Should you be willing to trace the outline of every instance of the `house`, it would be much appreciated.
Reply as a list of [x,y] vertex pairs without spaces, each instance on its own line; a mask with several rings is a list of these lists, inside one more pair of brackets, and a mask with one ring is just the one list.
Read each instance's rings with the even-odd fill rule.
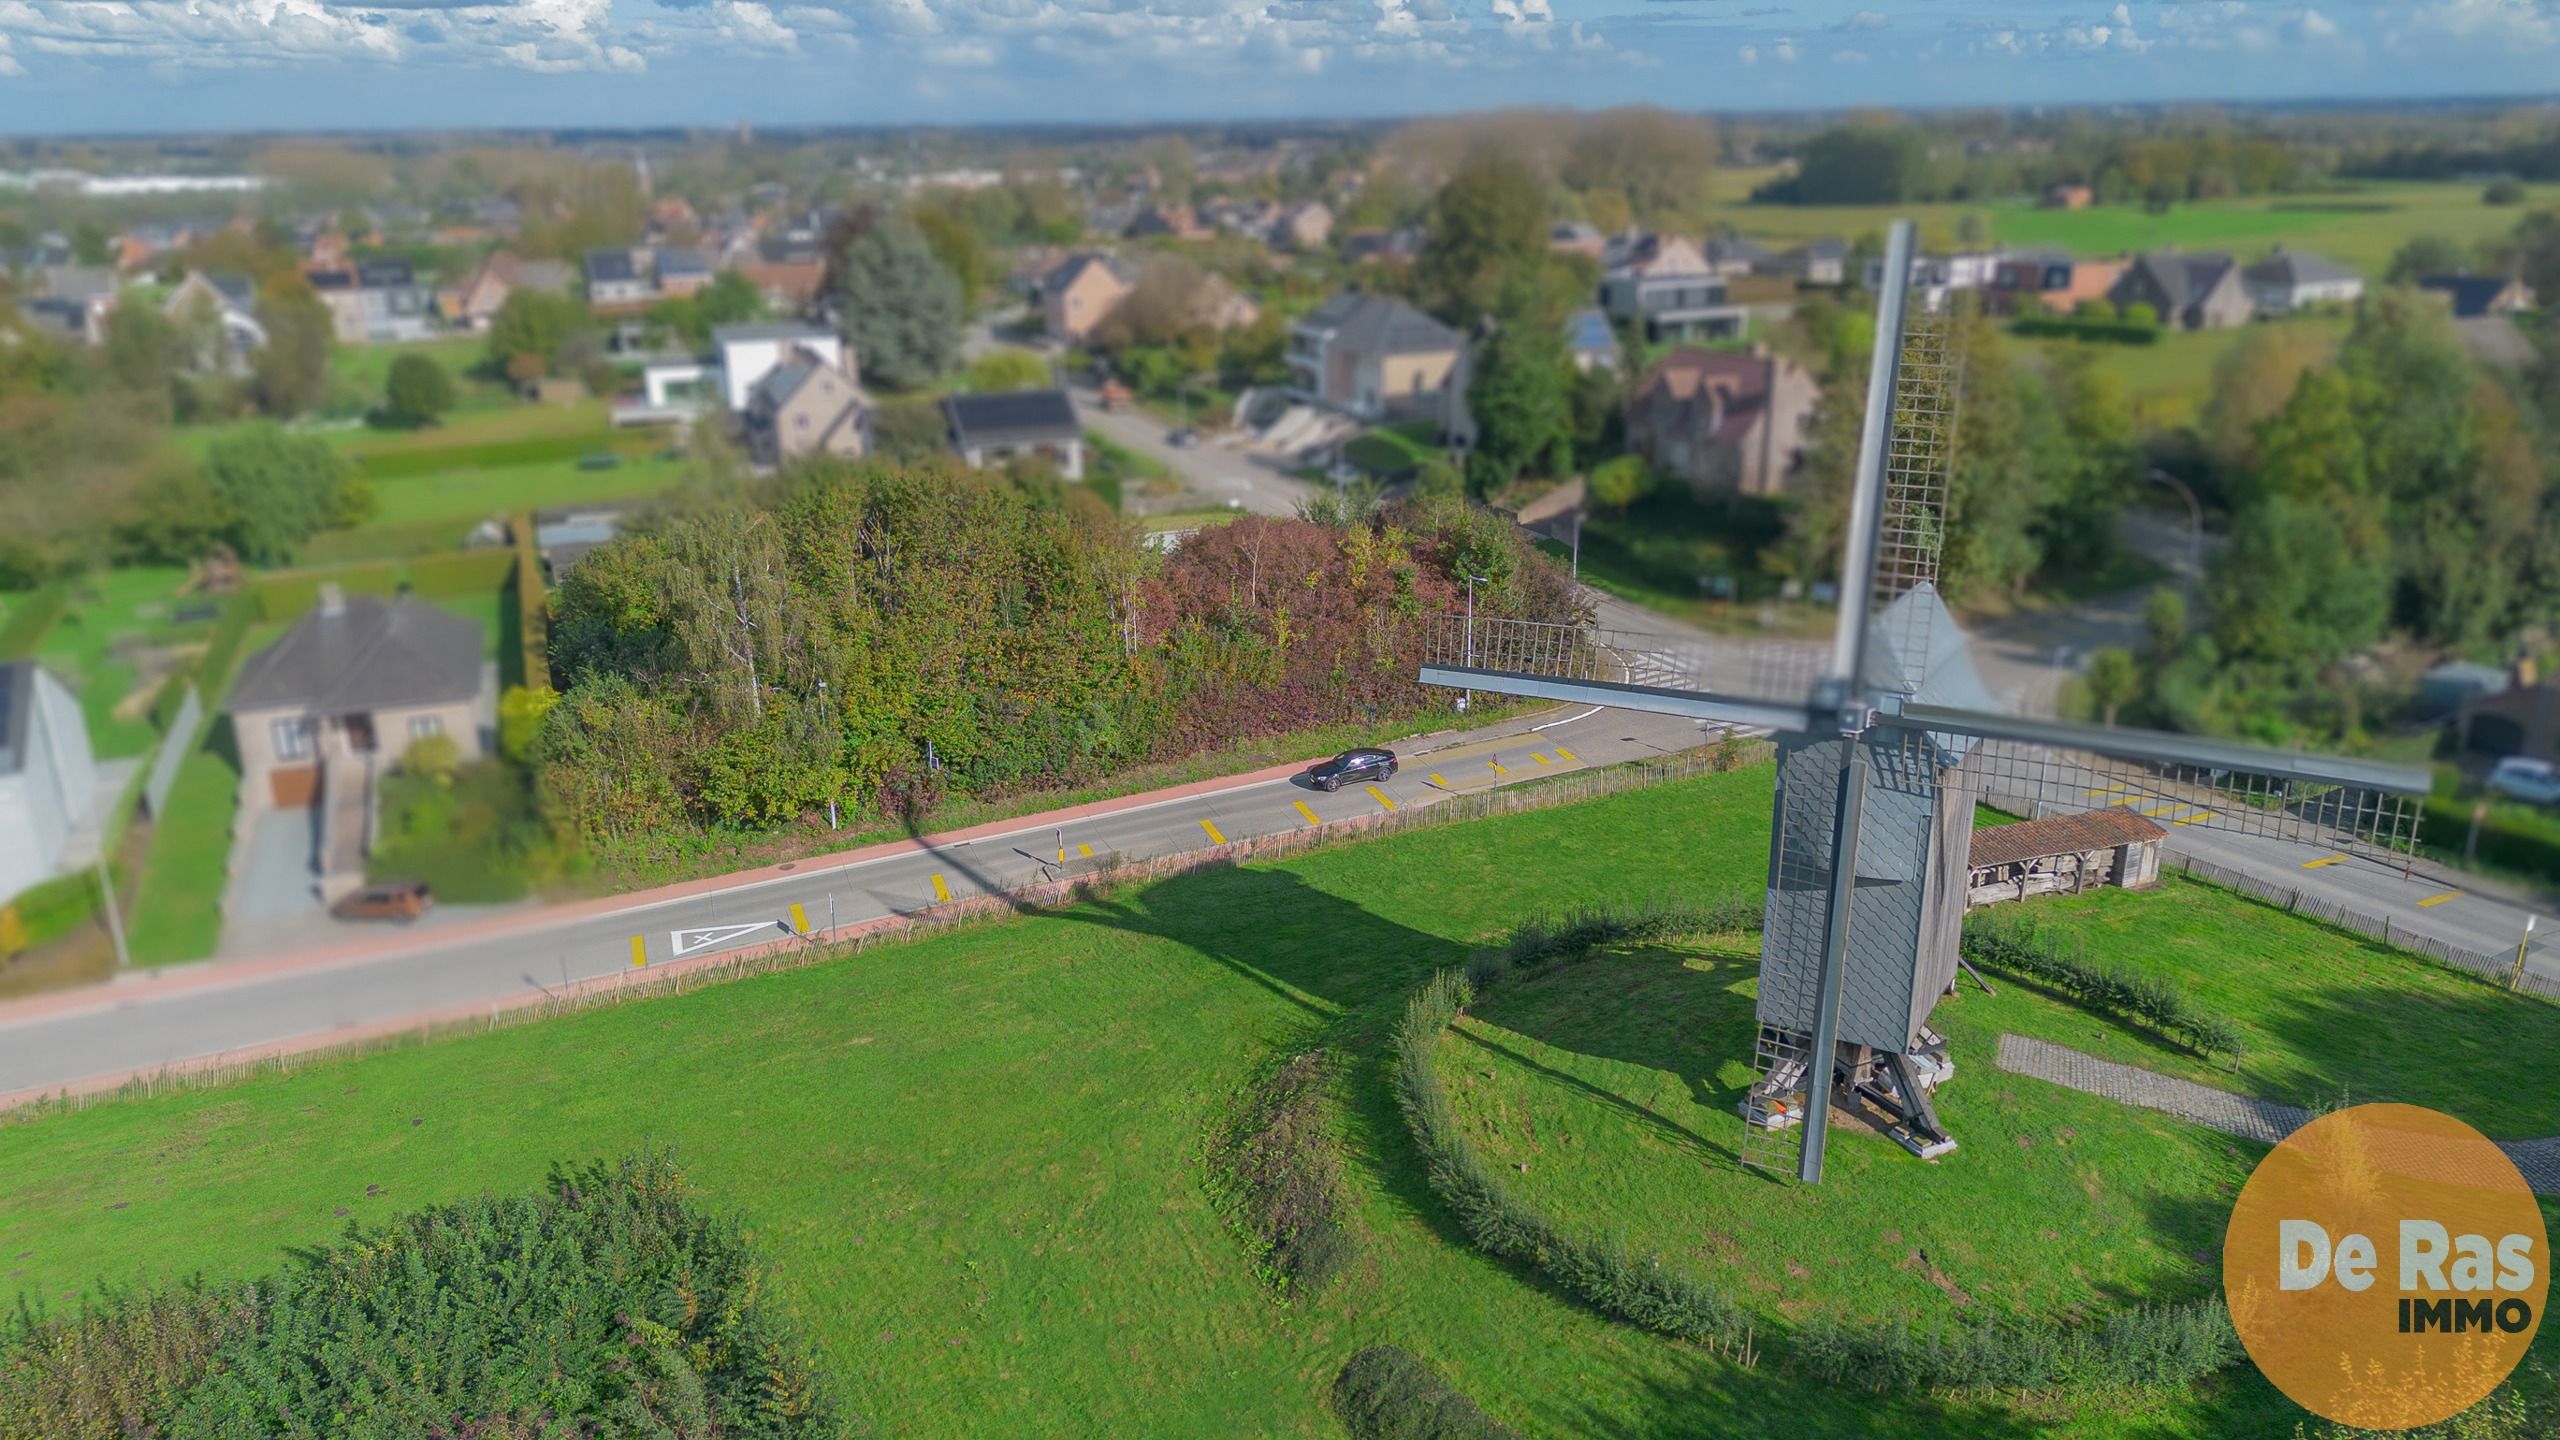
[[1088,250],[1071,256],[1044,276],[1039,287],[1045,334],[1069,345],[1081,344],[1135,286],[1139,275],[1135,266],[1117,257]]
[[2453,323],[2458,336],[2472,358],[2484,366],[2520,371],[2535,362],[2536,353],[2532,342],[2509,313],[2492,313],[2455,319]]
[[1755,274],[1771,263],[1774,258],[1766,248],[1735,234],[1727,233],[1707,238],[1700,248],[1708,269],[1719,276],[1730,277]]
[[1309,201],[1284,209],[1269,228],[1269,243],[1277,248],[1302,254],[1321,250],[1329,241],[1334,222],[1333,211],[1321,201]]
[[1292,326],[1285,354],[1295,388],[1310,399],[1363,420],[1433,419],[1448,433],[1465,434],[1466,342],[1458,332],[1398,299],[1346,291],[1325,302]]
[[534,512],[535,548],[544,568],[546,581],[555,583],[593,550],[617,537],[630,514],[642,507],[638,501],[578,507],[564,507]]
[[2041,208],[2071,211],[2088,208],[2094,202],[2094,193],[2089,185],[2074,183],[2057,183],[2046,190],[2040,202]]
[[[42,268],[35,278],[41,298],[53,302],[48,316],[31,315],[62,335],[91,345],[103,341],[106,318],[117,302],[123,281],[115,271],[101,267],[59,265]],[[21,310],[31,309],[22,300]]]
[[1685,478],[1696,494],[1776,495],[1786,491],[1805,445],[1806,430],[1820,396],[1819,385],[1804,367],[1755,345],[1749,353],[1678,347],[1643,374],[1626,404],[1627,445],[1662,471]]
[[1557,223],[1550,227],[1548,242],[1550,251],[1555,253],[1584,255],[1596,260],[1601,257],[1608,244],[1608,238],[1588,222],[1574,221]]
[[323,894],[360,883],[373,826],[377,776],[422,738],[448,736],[465,760],[484,754],[482,728],[493,700],[494,668],[483,662],[484,633],[479,623],[414,597],[351,596],[325,583],[313,608],[278,639],[245,660],[225,704],[241,768],[240,806],[243,814],[311,807],[317,816]]
[[2158,885],[2160,852],[2166,831],[2151,819],[2118,807],[1975,828],[1969,840],[1967,909],[2041,894],[2072,893],[2109,886],[2139,890]]
[[1084,434],[1072,401],[1062,389],[1045,389],[994,393],[953,394],[943,401],[949,440],[955,453],[971,468],[985,468],[1034,457],[1049,461],[1063,480],[1083,479]]
[[1408,226],[1390,230],[1372,228],[1352,231],[1345,235],[1340,249],[1345,264],[1408,264],[1420,253],[1424,237],[1420,228]]
[[712,334],[722,402],[732,414],[743,414],[749,408],[755,386],[776,369],[807,357],[848,377],[856,375],[855,358],[839,336],[830,330],[800,322],[763,322],[714,327]]
[[761,377],[752,388],[742,424],[749,455],[756,464],[772,467],[813,454],[858,460],[869,450],[870,402],[854,377],[802,350]]
[[1586,371],[1596,368],[1615,370],[1621,362],[1621,349],[1616,333],[1605,313],[1596,307],[1586,307],[1572,313],[1566,320],[1564,329],[1568,351],[1577,370]]
[[247,371],[250,356],[267,344],[267,334],[256,317],[256,288],[248,276],[191,270],[163,301],[163,314],[180,323],[182,332],[192,332],[200,323],[204,328],[190,336],[200,343],[192,363],[197,370],[207,373],[243,374]]
[[2363,296],[2364,282],[2358,273],[2309,252],[2291,251],[2279,246],[2270,256],[2246,268],[2244,279],[2259,316],[2278,317],[2324,305],[2351,304]]
[[585,257],[586,296],[591,309],[635,311],[655,302],[659,296],[654,276],[646,264],[646,252],[626,247],[590,250]]
[[349,269],[315,272],[307,278],[331,314],[335,338],[342,343],[356,344],[416,341],[428,338],[434,333],[435,296],[431,288],[418,283],[409,260],[393,258],[365,261]]
[[1137,239],[1161,237],[1179,239],[1199,238],[1207,233],[1189,206],[1149,206],[1140,210],[1122,232],[1126,238]]
[[1611,318],[1628,324],[1647,341],[1708,339],[1737,336],[1746,328],[1747,309],[1727,303],[1724,278],[1712,272],[1697,246],[1683,237],[1652,234],[1614,236],[1602,254],[1604,277],[1598,297]]
[[2418,282],[2420,290],[2443,297],[2457,321],[2496,315],[2513,315],[2533,308],[2536,298],[2532,289],[2519,278],[2438,275],[2424,277]]
[[[1987,289],[1996,278],[2002,258],[2000,252],[1963,252],[1945,256],[1915,255],[1910,260],[1908,295],[1925,311],[1940,311],[1954,293]],[[1884,279],[1884,261],[1880,255],[1867,258],[1860,270],[1861,281],[1869,290],[1879,289]]]
[[2164,327],[2175,330],[2223,329],[2241,325],[2253,317],[2257,309],[2238,265],[2228,253],[2160,251],[2137,255],[2109,293],[2108,299],[2121,310],[2137,305],[2149,306]]
[[2069,314],[2084,302],[2105,300],[2122,276],[2127,264],[2123,261],[2082,259],[2060,250],[2004,251],[1985,297],[1989,309],[2002,314]]
[[1805,285],[1841,285],[1846,281],[1849,247],[1845,241],[1832,237],[1823,237],[1771,257],[1760,269],[1760,273],[1789,275]]
[[437,309],[449,325],[471,332],[486,332],[509,296],[519,290],[566,295],[573,279],[564,261],[524,261],[509,251],[501,250],[490,255],[462,281],[438,294]]
[[688,248],[666,247],[654,251],[656,284],[661,295],[667,298],[687,298],[708,287],[716,273],[715,268],[707,257],[698,250]]
[[53,876],[95,861],[100,804],[98,774],[80,703],[52,674],[28,659],[0,664],[0,903]]
[[813,251],[795,251],[778,246],[770,251],[760,249],[754,258],[738,261],[731,268],[757,287],[770,307],[782,313],[800,313],[815,303],[822,292],[827,272],[826,259]]
[[21,299],[15,302],[17,312],[33,331],[61,344],[97,345],[104,340],[103,325],[78,301],[38,296]]
[[2492,693],[2478,694],[2462,702],[2454,718],[2459,748],[2498,757],[2521,755],[2560,763],[2560,683],[2522,683]]

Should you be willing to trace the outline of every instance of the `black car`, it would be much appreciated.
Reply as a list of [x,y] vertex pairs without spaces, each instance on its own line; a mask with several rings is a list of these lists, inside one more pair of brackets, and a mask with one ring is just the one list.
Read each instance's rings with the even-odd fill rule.
[[1330,792],[1338,790],[1345,783],[1386,780],[1397,773],[1399,762],[1394,752],[1385,749],[1368,748],[1350,750],[1313,766],[1305,774],[1310,785]]

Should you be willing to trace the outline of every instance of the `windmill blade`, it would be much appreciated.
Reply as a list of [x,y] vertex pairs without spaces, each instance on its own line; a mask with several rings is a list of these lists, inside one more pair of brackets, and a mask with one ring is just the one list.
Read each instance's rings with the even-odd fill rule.
[[1428,621],[1420,679],[1425,684],[1680,715],[1733,724],[1799,731],[1809,726],[1807,699],[1827,668],[1829,649],[1819,642],[1707,636],[1684,637],[1503,618],[1444,616]]

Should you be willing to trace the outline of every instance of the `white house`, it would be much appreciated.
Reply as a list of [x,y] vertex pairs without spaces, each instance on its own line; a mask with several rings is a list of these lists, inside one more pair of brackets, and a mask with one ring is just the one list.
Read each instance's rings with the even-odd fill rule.
[[741,324],[715,327],[713,334],[716,364],[720,374],[722,400],[732,415],[747,411],[757,384],[800,351],[806,351],[823,364],[849,375],[854,373],[853,361],[841,337],[826,328],[795,322]]
[[[1949,296],[1962,291],[1987,289],[1995,284],[2005,257],[2000,251],[1962,252],[1943,256],[1915,255],[1911,260],[1909,295],[1923,310],[1934,312],[1943,308]],[[1880,288],[1884,275],[1884,260],[1879,256],[1866,259],[1861,274],[1862,283],[1870,290]]]
[[2260,316],[2280,316],[2325,304],[2352,304],[2361,297],[2365,285],[2360,274],[2316,255],[2279,248],[2266,259],[2247,267],[2243,279]]
[[73,837],[91,822],[97,802],[97,772],[78,699],[35,662],[22,660],[0,666],[0,903],[84,860],[71,853]]

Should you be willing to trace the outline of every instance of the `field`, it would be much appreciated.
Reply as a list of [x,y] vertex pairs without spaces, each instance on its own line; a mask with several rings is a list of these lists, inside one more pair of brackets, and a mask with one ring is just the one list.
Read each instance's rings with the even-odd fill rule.
[[140,567],[91,573],[76,580],[69,604],[37,643],[32,654],[79,696],[93,752],[102,759],[142,756],[150,750],[158,737],[149,712],[155,677],[203,645],[213,628],[210,618],[179,622],[175,612],[186,603],[178,594],[187,572],[174,567]]
[[[551,1161],[670,1144],[713,1201],[745,1216],[856,1413],[879,1434],[1337,1434],[1320,1395],[1352,1349],[1386,1340],[1419,1350],[1497,1414],[1537,1435],[2141,1437],[2290,1434],[2295,1413],[2235,1371],[2198,1394],[2026,1413],[1994,1401],[1886,1400],[1800,1383],[1774,1360],[1746,1370],[1600,1319],[1524,1273],[1476,1255],[1424,1184],[1389,1094],[1383,1024],[1418,980],[1527,916],[1573,902],[1748,893],[1761,878],[1770,772],[1762,768],[1504,820],[1448,826],[1165,882],[1073,908],[671,997],[0,1127],[0,1239],[10,1292],[58,1304],[99,1284],[253,1273],[345,1224],[480,1190],[527,1190]],[[1573,965],[1503,990],[1453,1039],[1465,1110],[1542,1203],[1638,1237],[1753,1299],[1776,1336],[1795,1313],[1905,1315],[2061,1313],[2204,1293],[2221,1210],[2253,1154],[2238,1141],[2001,1075],[1985,1056],[2002,1028],[2174,1065],[2170,1051],[2010,983],[1947,1009],[1961,1068],[1946,1098],[1964,1149],[1932,1169],[1860,1133],[1835,1141],[1835,1181],[1814,1192],[1743,1180],[1726,1156],[1752,974],[1732,943],[1712,940]],[[2137,961],[2174,931],[2177,966],[2210,968],[2209,936],[2242,933],[2257,951],[2217,990],[2269,1049],[2303,1052],[2250,1077],[2319,1089],[2345,1064],[2365,1089],[2450,1101],[2491,1127],[2560,1128],[2560,1095],[2467,1072],[2433,1040],[2440,1017],[2505,1027],[2518,1054],[2560,1043],[2560,1012],[2433,975],[2405,958],[2206,891],[2049,908]],[[1264,1065],[1321,1042],[1344,1053],[1334,1112],[1363,1253],[1349,1277],[1310,1300],[1276,1303],[1213,1202],[1202,1137]],[[2396,981],[2418,998],[2402,1027],[2379,1002]]]
[[[2098,371],[2114,376],[2122,387],[2138,423],[2148,428],[2172,428],[2193,421],[2211,383],[2215,365],[2247,332],[2245,327],[2220,330],[2161,333],[2153,345],[2129,345],[2056,338],[2023,342],[2049,354],[2075,348],[2092,354]],[[2349,315],[2334,314],[2261,321],[2259,325],[2279,325],[2317,334],[2333,349],[2344,342],[2353,321]]]

